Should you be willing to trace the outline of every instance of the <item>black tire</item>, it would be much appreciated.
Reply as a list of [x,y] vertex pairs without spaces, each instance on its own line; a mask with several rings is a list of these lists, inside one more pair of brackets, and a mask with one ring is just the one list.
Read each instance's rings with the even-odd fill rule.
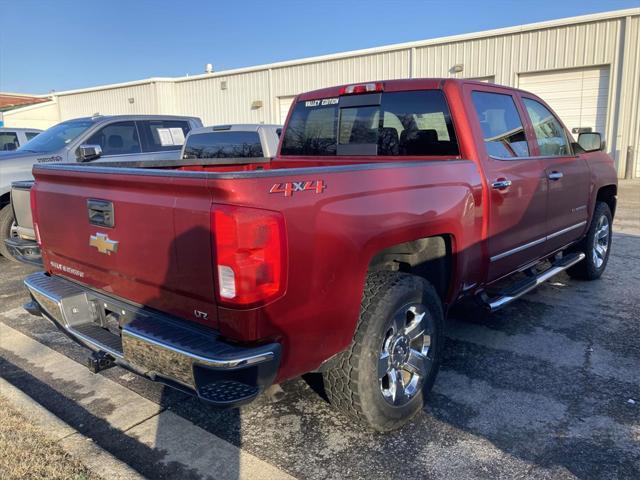
[[[352,418],[378,431],[389,431],[401,427],[423,408],[425,398],[435,382],[442,356],[444,336],[444,316],[441,302],[434,288],[422,278],[407,274],[394,272],[377,272],[369,275],[366,281],[359,320],[351,347],[339,355],[333,368],[323,374],[325,390],[330,402],[337,408]],[[406,327],[407,331],[411,321],[418,322],[430,336],[430,345],[424,353],[426,357],[424,375],[417,375],[418,381],[411,398],[406,394],[407,404],[392,405],[389,397],[384,394],[384,380],[380,378],[378,371],[385,345],[389,345],[395,336],[389,334],[400,324],[393,319],[400,319],[407,314]],[[423,306],[420,311],[427,314],[414,316],[412,320],[408,319],[412,306],[418,304]],[[416,352],[412,344],[408,344],[408,351]],[[392,355],[389,359],[400,358]]]
[[[600,278],[604,271],[607,265],[611,249],[612,229],[612,216],[609,206],[603,202],[597,202],[594,211],[589,230],[585,238],[570,250],[574,252],[581,252],[585,254],[585,259],[577,264],[567,269],[567,273],[573,278],[584,280],[594,280]],[[603,241],[606,241],[606,248],[602,254],[602,244],[598,245],[600,249],[596,253],[596,236],[600,236]],[[608,227],[606,238],[602,237],[602,229],[603,221]]]
[[10,260],[16,261],[16,260],[5,245],[4,240],[11,236],[11,231],[14,221],[14,216],[13,211],[9,203],[0,210],[0,255]]

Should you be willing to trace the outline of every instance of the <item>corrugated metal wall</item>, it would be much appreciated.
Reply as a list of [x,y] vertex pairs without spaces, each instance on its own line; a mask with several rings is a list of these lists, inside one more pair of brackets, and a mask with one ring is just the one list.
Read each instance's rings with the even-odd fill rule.
[[273,95],[277,97],[294,95],[304,91],[312,90],[333,85],[371,80],[380,80],[398,78],[406,78],[410,73],[410,50],[400,50],[346,58],[288,66],[272,69],[273,89]]
[[[280,99],[305,91],[333,85],[371,80],[414,77],[461,77],[472,78],[493,77],[497,83],[517,87],[521,74],[605,65],[609,70],[609,81],[606,130],[608,145],[615,157],[620,174],[624,175],[628,147],[632,147],[640,176],[640,124],[638,108],[640,101],[640,17],[637,9],[625,14],[604,14],[584,20],[573,20],[563,25],[561,21],[547,23],[537,28],[526,27],[453,38],[386,47],[366,51],[270,65],[233,72],[220,72],[165,81],[153,79],[146,83],[80,92],[61,93],[58,97],[61,120],[90,114],[147,113],[181,114],[200,116],[205,124],[247,122],[277,123],[280,119]],[[455,74],[451,73],[452,66],[463,64],[463,72]]]
[[[620,163],[626,163],[628,158],[630,168],[633,170],[635,164],[635,176],[640,178],[640,16],[627,17],[624,39],[623,69],[620,93],[620,110],[619,121],[617,129],[619,133],[618,152],[619,156],[625,159]],[[625,169],[621,168],[618,172],[623,173]],[[631,176],[627,171],[627,177]]]
[[[619,18],[581,24],[556,27],[483,38],[427,46],[415,49],[414,70],[415,76],[428,77],[478,77],[494,75],[496,83],[515,87],[519,87],[519,75],[528,73],[570,69],[598,65],[610,65],[612,75],[609,91],[605,137],[613,140],[609,143],[610,153],[615,155],[618,165],[624,163],[620,153],[620,143],[614,119],[617,104],[618,86],[615,81],[619,64],[619,45],[623,30],[622,26],[624,19]],[[448,72],[454,64],[462,64],[465,68],[460,74],[452,75]]]
[[[270,123],[269,108],[269,70],[263,70],[234,75],[213,76],[191,80],[186,79],[175,82],[175,96],[178,113],[198,116],[202,118],[204,124],[223,123]],[[255,102],[262,102],[262,107],[258,106]]]
[[[60,108],[61,120],[91,115],[98,113],[105,115],[110,114],[128,114],[132,113],[147,114],[153,114],[158,113],[158,106],[155,83],[148,83],[139,85],[101,90],[96,90],[57,96]],[[128,100],[133,98],[133,104]]]
[[56,100],[29,106],[14,110],[10,110],[3,113],[5,125],[10,127],[46,129],[59,122],[60,116]]

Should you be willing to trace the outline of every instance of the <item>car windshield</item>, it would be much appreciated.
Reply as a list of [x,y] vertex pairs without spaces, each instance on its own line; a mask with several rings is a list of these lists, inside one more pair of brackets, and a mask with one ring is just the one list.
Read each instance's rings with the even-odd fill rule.
[[60,123],[50,128],[37,136],[18,149],[20,151],[39,153],[49,153],[59,150],[75,139],[93,125],[93,122],[89,120],[74,120]]

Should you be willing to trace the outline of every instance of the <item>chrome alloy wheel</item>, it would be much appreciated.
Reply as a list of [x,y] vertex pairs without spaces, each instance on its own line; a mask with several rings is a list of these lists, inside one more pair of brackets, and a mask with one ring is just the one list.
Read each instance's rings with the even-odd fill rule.
[[9,234],[9,238],[17,238],[18,236],[18,226],[16,220],[13,220],[13,221],[10,227]]
[[592,251],[592,259],[595,267],[599,269],[602,265],[604,263],[609,246],[610,228],[608,219],[605,215],[601,215],[596,226]]
[[399,407],[405,405],[420,392],[429,373],[432,363],[429,357],[429,351],[431,344],[431,337],[430,318],[425,305],[418,303],[413,303],[404,306],[395,313],[392,324],[385,336],[378,361],[378,376],[382,395],[389,404]]

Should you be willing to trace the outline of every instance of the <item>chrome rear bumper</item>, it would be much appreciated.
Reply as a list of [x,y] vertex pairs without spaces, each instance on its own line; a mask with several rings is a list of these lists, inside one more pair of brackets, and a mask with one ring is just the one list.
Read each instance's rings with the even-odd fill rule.
[[117,364],[155,380],[195,394],[204,400],[219,406],[235,406],[250,401],[263,389],[271,385],[276,375],[280,358],[280,345],[275,343],[248,348],[230,344],[221,340],[216,332],[108,296],[59,277],[39,272],[26,278],[24,282],[38,308],[31,305],[26,310],[34,314],[40,313],[55,324],[76,341],[96,352],[104,352],[111,356]]

